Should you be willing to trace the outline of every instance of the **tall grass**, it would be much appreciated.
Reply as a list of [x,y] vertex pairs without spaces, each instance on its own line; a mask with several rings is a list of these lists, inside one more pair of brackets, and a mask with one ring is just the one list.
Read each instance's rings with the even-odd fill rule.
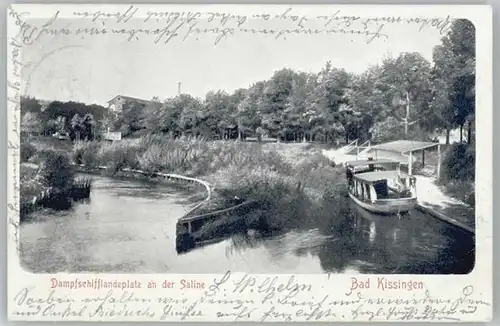
[[79,142],[75,143],[72,154],[73,163],[95,166],[106,166],[115,171],[125,168],[139,169],[149,172],[183,173],[194,176],[209,175],[226,167],[233,165],[244,167],[256,167],[264,165],[269,166],[272,170],[289,172],[290,166],[275,152],[263,151],[259,144],[228,141],[207,142],[200,138],[190,137],[173,138],[154,134],[143,136],[137,139],[109,143],[103,142]]
[[330,200],[337,192],[338,185],[343,184],[343,176],[335,166],[320,153],[311,148],[283,145],[265,145],[235,141],[206,141],[200,138],[190,137],[173,138],[161,135],[145,135],[136,139],[107,143],[80,142],[75,144],[73,152],[73,160],[77,163],[106,166],[114,173],[125,168],[139,169],[148,172],[177,173],[197,177],[202,177],[214,185],[214,190],[221,200],[221,206],[234,202],[234,198],[257,201],[260,205],[262,218],[259,220],[272,229],[282,229],[307,216],[306,210],[326,199]]

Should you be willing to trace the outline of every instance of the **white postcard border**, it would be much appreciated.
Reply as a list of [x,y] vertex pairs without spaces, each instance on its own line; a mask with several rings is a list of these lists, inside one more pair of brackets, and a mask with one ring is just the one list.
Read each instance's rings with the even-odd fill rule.
[[[479,312],[461,316],[461,321],[486,321],[491,319],[492,311],[492,169],[492,20],[491,8],[485,6],[421,6],[417,7],[401,6],[341,6],[351,14],[386,15],[389,10],[395,15],[410,16],[435,16],[442,13],[457,18],[466,18],[472,21],[476,27],[476,51],[477,55],[476,104],[477,146],[476,159],[476,251],[477,255],[474,270],[468,275],[439,276],[433,275],[364,275],[375,282],[378,276],[393,280],[422,281],[431,294],[437,298],[459,299],[464,292],[470,291],[467,286],[474,286],[474,299],[489,303],[490,307],[482,307]],[[20,128],[19,93],[15,90],[22,84],[16,73],[19,63],[15,63],[17,46],[10,41],[17,37],[18,26],[14,17],[8,17],[7,71],[8,75],[8,163],[7,168],[8,212],[8,314],[11,320],[62,320],[61,316],[50,314],[61,308],[50,308],[47,316],[14,315],[19,310],[20,291],[26,287],[35,300],[48,301],[50,280],[53,276],[65,280],[79,279],[138,280],[146,284],[153,279],[160,283],[165,279],[178,281],[186,276],[171,274],[166,275],[68,274],[60,273],[56,275],[32,274],[21,269],[17,249],[18,214],[19,158],[19,133]],[[325,295],[340,300],[347,300],[345,295],[350,289],[350,275],[306,275],[248,275],[241,273],[232,273],[228,282],[206,291],[218,292],[212,297],[218,300],[233,300],[242,295],[256,302],[261,301],[271,292],[265,291],[243,292],[239,295],[228,294],[234,285],[233,281],[239,280],[245,277],[254,278],[257,284],[261,284],[269,278],[277,277],[276,287],[282,283],[285,288],[292,276],[295,282],[313,287],[313,292],[301,292],[295,298],[305,301]],[[231,321],[235,319],[234,315],[222,316],[229,309],[222,304],[212,303],[200,304],[199,299],[200,293],[175,290],[150,289],[136,290],[137,296],[156,298],[161,295],[174,297],[182,296],[189,303],[196,302],[205,315],[201,317],[192,317],[182,314],[168,317],[163,321]],[[88,312],[96,307],[89,308],[82,316],[68,316],[64,320],[91,320],[156,321],[165,309],[157,303],[150,305],[152,310],[159,310],[154,318],[139,316],[119,317],[107,316],[90,318]],[[42,17],[50,17],[56,9],[61,11],[61,16],[71,11],[72,5],[12,5],[17,12],[31,11]],[[276,288],[271,298],[263,304],[248,305],[248,310],[254,309],[250,318],[241,317],[241,321],[258,321],[265,312],[278,305],[279,294]],[[321,321],[352,321],[352,307],[336,306],[335,316],[323,315]],[[286,321],[285,314],[293,313],[292,321],[308,321],[307,313],[298,317],[296,308],[284,306],[279,308],[282,315],[265,321]],[[209,10],[230,11],[241,10],[259,12],[264,11],[262,6],[239,6],[213,5]],[[92,289],[88,291],[60,290],[56,296],[77,299],[93,295]],[[193,275],[188,278],[203,281],[209,286],[223,279],[223,275]],[[388,298],[402,295],[401,291],[394,292],[369,291],[370,296]],[[324,10],[315,6],[292,6],[305,12],[320,12]],[[266,12],[280,13],[285,6],[264,6]],[[158,11],[165,7],[159,5],[137,6]],[[123,6],[108,5],[105,10],[123,10]],[[183,6],[169,6],[169,10],[187,9]],[[356,319],[360,321],[369,319],[370,313]],[[380,305],[372,304],[376,312]],[[96,4],[88,8],[95,10]],[[193,5],[200,9],[204,5]],[[411,318],[406,321],[419,321]],[[106,295],[102,290],[99,295]],[[51,304],[44,302],[45,307]],[[222,315],[217,317],[217,311]]]

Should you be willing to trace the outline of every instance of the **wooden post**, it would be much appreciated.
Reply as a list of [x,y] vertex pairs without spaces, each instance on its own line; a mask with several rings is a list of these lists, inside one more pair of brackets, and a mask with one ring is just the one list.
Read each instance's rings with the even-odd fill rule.
[[412,151],[409,152],[408,165],[408,175],[410,175],[411,177],[412,173]]
[[438,158],[437,167],[437,176],[438,180],[440,178],[441,164],[441,151],[440,144],[438,144],[437,153]]
[[191,234],[192,232],[192,226],[191,222],[188,222],[188,233]]
[[426,166],[425,165],[425,150],[422,150],[422,167]]

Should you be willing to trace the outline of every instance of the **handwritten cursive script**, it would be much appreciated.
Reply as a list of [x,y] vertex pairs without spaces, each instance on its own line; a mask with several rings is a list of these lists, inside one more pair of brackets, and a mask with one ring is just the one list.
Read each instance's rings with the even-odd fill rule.
[[215,45],[229,38],[246,34],[283,40],[295,36],[336,35],[344,36],[352,40],[361,39],[367,43],[387,39],[391,36],[386,33],[386,26],[397,24],[413,25],[419,30],[433,28],[444,34],[451,25],[451,17],[405,17],[397,16],[375,17],[365,17],[344,13],[340,9],[328,14],[314,16],[302,14],[290,7],[277,14],[264,13],[247,15],[241,13],[188,11],[184,12],[158,12],[131,5],[120,11],[73,11],[68,19],[62,19],[58,10],[46,21],[36,24],[29,22],[33,15],[27,12],[19,13],[10,7],[9,15],[18,27],[21,42],[25,45],[31,45],[43,39],[70,36],[85,38],[90,37],[111,36],[124,37],[128,42],[145,39],[157,44],[166,44],[174,40],[183,41],[211,37]]
[[[90,320],[99,320],[105,317],[128,316],[140,317],[145,320],[203,320],[207,318],[211,320],[272,321],[287,321],[302,320],[306,321],[339,320],[383,321],[398,320],[446,320],[459,321],[466,316],[473,314],[490,305],[490,303],[475,298],[473,286],[467,286],[454,295],[433,295],[428,291],[408,297],[404,296],[388,298],[363,294],[359,292],[351,298],[346,296],[343,300],[337,295],[325,293],[309,284],[297,282],[291,277],[283,280],[269,277],[255,279],[255,283],[250,275],[237,276],[233,281],[230,273],[226,273],[222,279],[215,279],[210,290],[201,292],[200,295],[180,298],[168,297],[162,294],[145,296],[130,290],[112,289],[101,295],[90,293],[78,296],[69,296],[55,288],[46,295],[35,294],[35,289],[22,288],[13,299],[14,314],[20,316],[79,317]],[[314,295],[303,296],[313,291]]]

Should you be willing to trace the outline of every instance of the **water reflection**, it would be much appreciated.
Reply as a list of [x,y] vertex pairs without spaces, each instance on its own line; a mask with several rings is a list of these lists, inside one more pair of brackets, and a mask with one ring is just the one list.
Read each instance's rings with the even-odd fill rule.
[[161,272],[180,273],[222,273],[229,269],[238,272],[271,273],[318,273],[322,272],[343,273],[466,273],[472,269],[474,262],[474,241],[472,236],[415,210],[401,217],[372,215],[354,204],[348,199],[337,204],[342,207],[328,207],[323,213],[312,212],[294,229],[279,235],[265,236],[257,232],[249,233],[245,232],[219,239],[181,255],[177,254],[175,243],[176,222],[189,208],[186,202],[186,195],[173,188],[141,182],[96,177],[90,201],[75,205],[74,209],[66,212],[50,213],[40,212],[33,222],[22,224],[20,233],[22,262],[27,269],[34,272],[114,272],[137,273]]
[[334,273],[343,273],[354,270],[360,273],[393,274],[465,274],[470,272],[474,265],[474,239],[469,233],[457,229],[417,211],[400,216],[384,216],[374,215],[349,201],[349,211],[342,217],[333,217],[327,227],[314,229],[288,232],[282,235],[270,238],[258,238],[241,235],[231,236],[225,255],[237,255],[247,250],[262,247],[266,248],[273,260],[278,262],[291,253],[300,257],[311,255],[319,257],[319,262],[323,271]]

